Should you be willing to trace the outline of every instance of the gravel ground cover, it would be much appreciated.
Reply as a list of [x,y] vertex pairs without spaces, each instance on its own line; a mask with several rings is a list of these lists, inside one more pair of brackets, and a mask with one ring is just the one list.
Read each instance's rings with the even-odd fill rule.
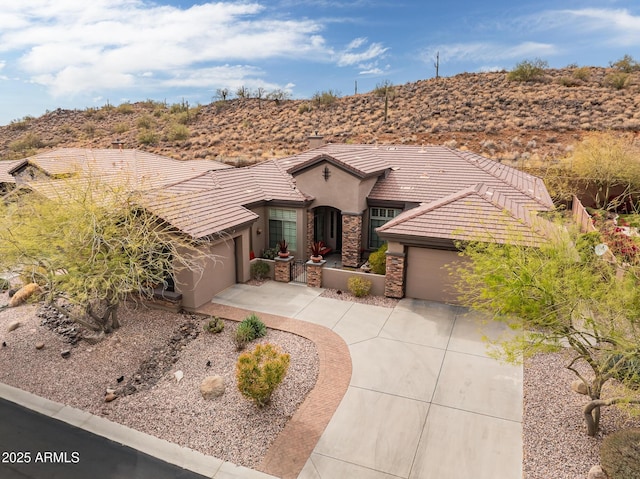
[[[319,361],[315,345],[307,339],[288,333],[270,329],[267,335],[258,341],[272,343],[291,356],[289,371],[282,384],[274,393],[270,404],[260,409],[238,392],[235,379],[235,365],[239,353],[232,338],[237,322],[225,320],[225,330],[219,334],[206,333],[202,328],[204,317],[171,313],[129,304],[121,309],[121,328],[101,342],[91,345],[83,341],[74,346],[65,341],[63,336],[42,325],[42,318],[37,316],[38,305],[29,304],[0,311],[0,343],[7,344],[0,347],[0,381],[43,397],[87,411],[132,428],[224,460],[248,467],[257,467],[269,446],[314,386],[317,377]],[[141,364],[153,355],[171,358],[164,374],[153,380],[154,384],[145,384],[147,377],[135,378]],[[202,379],[212,375],[221,375],[226,383],[225,395],[213,400],[203,400],[199,390]],[[140,384],[139,391],[105,403],[106,390],[128,384]],[[180,338],[180,349],[174,356],[167,350],[182,328],[188,333],[187,339]],[[187,322],[197,322],[196,334],[184,328]],[[0,295],[0,305],[8,303],[7,292]],[[19,321],[21,326],[9,332],[9,324]],[[178,382],[173,374],[182,370],[183,378]],[[60,353],[65,350],[72,351],[66,360]],[[255,346],[255,341],[247,345],[247,351]],[[41,350],[35,347],[40,342],[45,344]]]
[[[640,418],[616,407],[603,408],[600,424],[600,432],[594,437],[587,436],[582,410],[589,397],[571,391],[570,384],[576,377],[572,372],[566,369],[570,356],[568,351],[550,354],[540,354],[526,360],[524,370],[524,400],[523,423],[524,460],[523,469],[525,479],[586,479],[590,468],[600,463],[599,452],[603,437],[617,430],[629,427],[640,427]],[[608,397],[607,385],[602,397]]]

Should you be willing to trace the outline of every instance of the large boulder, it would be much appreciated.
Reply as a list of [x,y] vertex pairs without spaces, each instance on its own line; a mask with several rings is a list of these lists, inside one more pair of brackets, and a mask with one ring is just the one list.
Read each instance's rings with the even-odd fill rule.
[[580,394],[587,395],[588,393],[587,387],[585,383],[581,380],[577,379],[571,382],[571,389],[575,392]]
[[608,477],[600,465],[595,465],[589,470],[588,474],[587,479],[608,479]]
[[206,377],[202,382],[200,386],[200,391],[204,399],[209,400],[214,399],[224,394],[225,390],[225,386],[224,379],[218,375]]

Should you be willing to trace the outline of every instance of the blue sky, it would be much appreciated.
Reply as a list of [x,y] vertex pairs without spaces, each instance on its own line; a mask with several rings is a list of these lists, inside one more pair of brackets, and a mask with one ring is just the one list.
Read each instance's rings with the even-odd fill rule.
[[434,77],[434,55],[439,51],[441,76],[510,68],[525,59],[541,58],[556,68],[571,64],[604,66],[628,53],[640,61],[640,6],[638,0],[489,0],[481,1],[461,0],[275,0],[200,2],[185,0],[21,0],[0,5],[0,126],[28,115],[38,116],[56,108],[82,108],[152,99],[174,103],[186,99],[192,104],[211,102],[218,88],[283,89],[294,98],[310,98],[315,92],[331,89],[345,95],[353,94],[356,80],[359,92],[366,92],[385,80],[398,84]]

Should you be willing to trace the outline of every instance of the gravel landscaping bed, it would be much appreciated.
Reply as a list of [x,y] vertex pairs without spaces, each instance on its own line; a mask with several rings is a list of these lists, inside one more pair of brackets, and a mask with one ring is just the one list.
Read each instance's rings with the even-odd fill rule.
[[[41,324],[44,319],[37,316],[39,305],[29,304],[0,311],[0,341],[7,345],[0,347],[0,382],[22,389],[43,397],[81,409],[135,429],[218,458],[254,469],[266,453],[269,446],[314,386],[317,377],[319,361],[315,345],[307,339],[288,333],[270,329],[267,335],[258,341],[272,343],[291,356],[290,367],[284,381],[274,393],[270,404],[261,409],[240,394],[235,382],[235,366],[238,355],[233,337],[236,322],[225,320],[225,330],[217,335],[202,330],[204,317],[149,309],[140,305],[128,304],[120,310],[121,328],[101,342],[92,345],[82,341],[72,346],[64,336]],[[226,386],[225,395],[213,400],[204,400],[199,389],[203,378],[217,374],[224,378]],[[105,403],[107,388],[122,392],[126,384],[129,394]],[[18,320],[21,326],[9,333],[8,326]],[[1,293],[0,305],[8,303],[7,293]],[[173,374],[182,370],[183,378],[178,382]],[[158,369],[162,372],[156,378],[149,369]],[[70,349],[70,355],[65,359],[60,353]],[[248,345],[247,351],[255,346],[255,341]],[[37,349],[38,343],[44,343],[44,347]]]
[[[603,437],[620,429],[631,427],[640,427],[640,419],[617,407],[602,408],[599,434],[594,437],[587,436],[582,409],[588,401],[588,397],[572,391],[569,384],[577,377],[565,367],[570,357],[567,352],[549,354],[539,354],[525,362],[524,375],[523,445],[524,449],[523,471],[525,479],[586,479],[590,468],[600,463],[599,452]],[[602,397],[608,397],[608,390],[606,385]]]

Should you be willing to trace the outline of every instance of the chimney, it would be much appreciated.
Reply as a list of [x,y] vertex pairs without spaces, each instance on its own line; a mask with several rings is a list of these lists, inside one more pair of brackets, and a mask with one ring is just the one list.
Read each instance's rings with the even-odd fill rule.
[[318,148],[324,145],[325,143],[323,135],[319,135],[318,131],[315,131],[313,135],[308,136],[309,144],[309,148],[312,149]]
[[117,139],[111,143],[112,147],[113,148],[115,149],[116,148],[120,150],[124,149],[123,148],[124,142],[118,139]]

